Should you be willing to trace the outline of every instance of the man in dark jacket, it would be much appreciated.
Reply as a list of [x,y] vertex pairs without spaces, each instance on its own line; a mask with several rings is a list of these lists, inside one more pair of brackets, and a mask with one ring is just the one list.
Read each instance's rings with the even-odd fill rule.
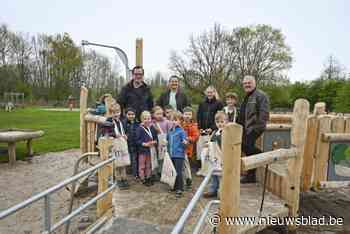
[[123,87],[120,93],[119,97],[118,102],[121,105],[123,113],[127,108],[132,108],[136,110],[136,118],[139,120],[141,112],[145,110],[151,111],[153,107],[153,97],[150,88],[144,81],[144,71],[141,66],[137,66],[132,69],[132,80]]
[[[243,82],[243,88],[246,94],[246,95],[240,109],[240,114],[237,122],[243,126],[242,151],[248,156],[258,154],[262,152],[259,148],[256,147],[256,141],[262,134],[265,131],[267,122],[269,119],[269,100],[266,94],[262,91],[256,88],[256,82],[254,76],[245,76]],[[248,171],[247,175],[241,179],[241,183],[252,183],[256,182],[255,169]]]
[[169,79],[169,89],[160,96],[157,102],[157,105],[161,106],[163,109],[167,106],[169,105],[173,107],[174,109],[179,111],[182,112],[184,108],[191,105],[189,100],[185,94],[179,89],[179,81],[177,76],[171,76]]

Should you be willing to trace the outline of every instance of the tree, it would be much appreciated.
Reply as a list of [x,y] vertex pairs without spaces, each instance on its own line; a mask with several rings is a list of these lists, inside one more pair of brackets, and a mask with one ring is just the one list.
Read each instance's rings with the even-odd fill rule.
[[241,79],[246,75],[253,75],[256,79],[258,83],[275,81],[282,76],[282,72],[291,68],[292,62],[291,50],[285,41],[285,38],[280,29],[273,29],[270,25],[255,25],[257,26],[240,27],[234,28],[230,37],[229,38],[232,49],[236,55],[236,62],[237,70],[236,68],[237,76]]
[[334,80],[341,80],[346,78],[345,68],[344,68],[334,56],[330,55],[327,59],[327,61],[324,65],[324,69],[321,74],[321,77],[319,77],[323,79]]

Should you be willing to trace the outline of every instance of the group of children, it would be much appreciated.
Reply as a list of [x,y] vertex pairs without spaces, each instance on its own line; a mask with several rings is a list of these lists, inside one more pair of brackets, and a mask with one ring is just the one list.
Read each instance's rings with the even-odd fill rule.
[[[184,166],[190,167],[198,163],[194,156],[196,143],[200,135],[200,130],[195,120],[194,111],[191,107],[184,108],[183,113],[175,110],[170,106],[166,106],[164,110],[159,106],[155,106],[151,112],[147,111],[142,112],[140,118],[140,123],[136,118],[136,111],[131,108],[125,109],[125,116],[121,119],[121,109],[119,104],[115,102],[109,108],[110,116],[106,119],[110,124],[104,127],[102,131],[103,136],[118,138],[123,138],[127,144],[131,164],[130,166],[132,175],[146,186],[152,186],[155,181],[160,179],[162,169],[164,152],[168,153],[175,168],[177,174],[174,187],[171,191],[175,192],[178,198],[182,195],[185,186],[190,187],[192,182],[191,176],[184,176]],[[211,134],[210,141],[216,142],[221,148],[221,133],[223,128],[228,121],[234,121],[237,113],[235,105],[237,101],[237,95],[230,93],[226,97],[226,105],[223,110],[214,113],[215,123],[216,127]],[[116,172],[117,185],[121,189],[127,189],[129,186],[127,179],[127,167],[117,167]],[[209,197],[216,196],[219,186],[219,176],[213,176],[209,192],[204,196]],[[156,160],[157,167],[153,169],[154,160]]]

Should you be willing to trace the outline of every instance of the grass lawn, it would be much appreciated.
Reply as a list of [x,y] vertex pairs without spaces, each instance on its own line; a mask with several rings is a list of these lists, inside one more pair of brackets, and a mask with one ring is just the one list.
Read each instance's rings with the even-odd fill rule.
[[[42,110],[35,107],[31,108],[17,109],[13,112],[8,113],[3,110],[0,110],[0,128],[21,128],[43,130],[45,133],[43,137],[33,140],[33,146],[35,154],[41,154],[47,152],[59,151],[72,148],[79,148],[79,112],[59,111],[54,111]],[[23,159],[26,155],[26,147],[25,142],[19,142],[16,147],[17,151],[17,159]],[[2,151],[7,148],[7,144],[0,143],[0,161],[8,161],[8,156],[6,152],[5,155]]]

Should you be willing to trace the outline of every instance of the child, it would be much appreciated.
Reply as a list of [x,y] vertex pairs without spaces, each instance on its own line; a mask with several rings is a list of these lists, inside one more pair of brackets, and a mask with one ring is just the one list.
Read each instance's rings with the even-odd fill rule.
[[173,107],[169,105],[168,105],[164,107],[165,115],[166,119],[169,120],[171,119],[172,114],[174,111]]
[[159,143],[158,146],[158,156],[159,154],[158,163],[159,165],[156,174],[158,174],[158,177],[160,180],[164,154],[166,152],[166,148],[167,144],[166,137],[172,125],[170,120],[169,120],[164,117],[164,113],[163,109],[159,106],[155,106],[153,109],[153,125],[156,130],[157,130]]
[[[192,163],[196,160],[193,158],[194,151],[194,147],[199,137],[199,133],[198,126],[196,122],[194,122],[193,114],[194,112],[192,108],[190,107],[185,107],[184,110],[184,116],[183,114],[184,120],[182,126],[188,137],[188,143],[186,148],[186,152],[187,162],[190,161],[192,165]],[[191,178],[186,178],[186,184],[189,188],[191,186],[192,182]],[[191,167],[188,164],[189,168]]]
[[[120,105],[118,103],[114,103],[110,106],[109,110],[111,114],[111,117],[108,117],[106,121],[113,123],[108,127],[104,127],[103,135],[112,137],[116,138],[123,137],[127,140],[127,137],[122,123],[120,119],[121,111]],[[127,189],[129,186],[126,176],[126,167],[117,167],[116,170],[116,174],[117,184],[120,189]]]
[[236,122],[237,118],[238,115],[236,106],[238,99],[238,97],[236,93],[232,92],[229,92],[225,94],[226,100],[226,106],[224,107],[224,111],[228,117],[228,121],[231,122]]
[[[218,111],[215,116],[215,122],[217,129],[218,130],[215,130],[211,136],[211,137],[210,141],[218,144],[219,148],[221,148],[221,141],[222,131],[224,127],[227,123],[227,115],[222,111]],[[222,176],[216,175],[212,175],[211,183],[209,189],[210,190],[202,195],[206,198],[208,198],[217,197],[219,189],[220,181],[220,177]]]
[[183,176],[182,176],[185,157],[186,144],[188,143],[187,136],[185,132],[181,127],[181,123],[183,118],[181,112],[173,112],[171,119],[173,124],[172,128],[169,132],[167,137],[168,141],[168,151],[173,163],[176,170],[177,174],[173,191],[176,191],[176,196],[180,198],[184,189],[183,186]]
[[138,176],[138,157],[137,152],[136,135],[136,131],[139,125],[139,124],[136,120],[136,111],[132,108],[127,108],[126,111],[126,117],[123,122],[125,129],[126,134],[127,136],[128,148],[130,156],[131,162],[131,170],[132,174],[137,180]]
[[138,148],[139,172],[139,176],[141,180],[144,185],[149,186],[153,185],[153,181],[151,179],[152,168],[151,161],[151,147],[157,147],[157,133],[155,129],[152,125],[151,113],[148,111],[143,111],[141,114],[141,119],[142,123],[140,125],[137,129],[136,134],[136,141]]

